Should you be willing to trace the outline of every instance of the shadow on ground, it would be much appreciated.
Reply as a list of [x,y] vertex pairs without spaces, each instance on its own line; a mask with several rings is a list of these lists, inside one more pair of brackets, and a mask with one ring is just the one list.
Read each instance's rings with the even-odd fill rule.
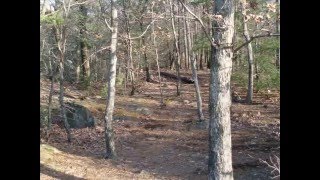
[[72,175],[66,174],[62,172],[55,170],[42,164],[40,164],[40,173],[47,175],[54,178],[65,180],[85,180],[84,178],[80,178]]

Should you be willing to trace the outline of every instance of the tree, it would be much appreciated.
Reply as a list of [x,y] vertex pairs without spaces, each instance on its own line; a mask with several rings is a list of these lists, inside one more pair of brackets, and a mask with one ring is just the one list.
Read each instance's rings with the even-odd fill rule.
[[196,61],[194,52],[192,52],[191,63],[192,63],[191,65],[193,77],[194,83],[196,94],[197,103],[198,115],[199,121],[203,121],[205,120],[204,117],[202,109],[202,100],[200,92],[200,88],[199,86],[197,72],[196,65]]
[[87,17],[87,8],[84,4],[80,4],[79,9],[80,13],[79,20],[80,38],[80,50],[81,58],[82,76],[82,80],[85,86],[88,87],[90,84],[90,63],[88,55],[88,48],[87,31],[86,25]]
[[117,52],[118,28],[118,15],[116,5],[117,0],[111,0],[111,26],[107,26],[110,27],[112,33],[111,37],[110,54],[110,61],[108,67],[108,77],[107,81],[108,89],[107,99],[105,121],[105,129],[106,151],[106,158],[113,158],[113,159],[117,157],[115,146],[114,133],[112,124],[113,120],[113,116],[115,97],[115,82],[116,78]]
[[178,78],[177,79],[177,83],[176,87],[177,91],[177,96],[180,96],[181,94],[181,86],[180,69],[180,57],[179,42],[177,36],[176,29],[175,29],[174,12],[174,6],[172,2],[172,0],[169,0],[170,10],[171,19],[171,23],[174,39],[175,47],[176,59],[175,63],[176,73]]
[[[276,33],[280,33],[280,19],[279,21],[280,13],[280,8],[277,8],[276,19]],[[280,70],[280,48],[277,48],[276,53],[276,65],[279,70]],[[276,0],[277,5],[280,5],[280,0]]]
[[[189,24],[187,20],[185,20],[185,26],[184,26],[187,38],[187,48],[186,59],[191,59],[191,66],[194,83],[196,94],[197,105],[198,113],[198,121],[204,121],[204,116],[202,110],[202,100],[200,92],[200,88],[198,82],[197,70],[196,63],[197,63],[196,59],[195,54],[192,49],[193,49],[192,43],[191,42],[191,38],[189,30],[190,29]],[[179,0],[182,5],[186,11],[187,10],[189,13],[191,12],[184,3],[180,0]],[[186,18],[186,13],[185,16]],[[190,55],[191,57],[188,56]]]
[[[250,104],[252,103],[253,95],[253,74],[254,66],[253,51],[251,42],[247,44],[248,62],[249,67],[248,70],[248,88],[247,93],[246,102]],[[246,0],[243,0],[239,3],[241,3],[241,9],[243,17],[243,31],[245,38],[246,41],[250,41],[250,37],[251,39],[247,25],[246,11]]]
[[132,55],[132,43],[130,31],[130,19],[129,15],[127,11],[128,11],[127,9],[126,3],[129,4],[130,6],[130,1],[127,1],[125,4],[125,1],[123,0],[123,5],[125,20],[126,37],[127,51],[127,55],[126,72],[129,72],[129,75],[131,83],[131,90],[130,95],[134,95],[135,91],[134,75],[133,71],[134,71]]
[[[160,105],[162,106],[164,104],[163,99],[163,94],[161,84],[160,68],[159,65],[159,58],[157,44],[156,37],[157,37],[154,28],[155,30],[155,23],[153,23],[152,30],[153,41],[153,45],[155,50],[156,57],[156,61],[158,76],[159,82],[160,98]],[[152,17],[152,21],[154,21],[154,16],[153,9],[155,4],[153,2],[152,5],[151,9]]]
[[209,123],[209,164],[208,162],[209,176],[209,180],[232,180],[233,178],[232,160],[231,137],[230,106],[231,108],[230,87],[230,83],[232,68],[232,58],[233,54],[232,49],[232,41],[234,33],[234,4],[233,0],[214,0],[214,8],[213,15],[215,15],[216,19],[213,23],[213,31],[214,45],[212,51],[212,59],[210,71],[210,85],[209,112],[210,116]]
[[[151,77],[149,69],[149,65],[150,66],[148,61],[146,51],[146,47],[145,36],[143,35],[141,39],[141,40],[143,51],[144,68],[146,73],[146,80],[147,82],[151,82]],[[144,17],[143,13],[145,13],[147,6],[147,4],[148,0],[144,0],[144,2],[141,0],[138,2],[141,3],[139,4],[144,3],[142,10],[140,11],[141,15],[139,25],[140,23],[140,29],[142,33],[143,30]]]
[[[57,68],[59,69],[59,83],[60,87],[59,94],[59,100],[61,112],[61,116],[64,123],[64,126],[66,130],[68,143],[69,142],[71,142],[72,137],[69,124],[67,120],[65,103],[64,102],[64,77],[65,59],[66,45],[67,39],[66,35],[67,27],[65,21],[68,17],[69,12],[71,4],[70,1],[66,2],[62,2],[62,3],[57,0],[55,2],[55,9],[54,14],[50,14],[41,18],[45,21],[51,22],[52,26],[52,30],[55,38],[55,48],[58,54],[57,59],[59,59],[59,63]],[[52,84],[54,79],[54,75],[52,73]]]

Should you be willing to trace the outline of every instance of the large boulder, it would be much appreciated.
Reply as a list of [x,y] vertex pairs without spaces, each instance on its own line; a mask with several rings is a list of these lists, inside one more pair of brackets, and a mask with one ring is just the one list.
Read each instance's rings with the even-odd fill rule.
[[90,111],[85,107],[81,105],[73,103],[66,103],[67,106],[66,109],[67,120],[70,126],[70,128],[82,128],[91,127],[95,126],[95,120],[92,115]]

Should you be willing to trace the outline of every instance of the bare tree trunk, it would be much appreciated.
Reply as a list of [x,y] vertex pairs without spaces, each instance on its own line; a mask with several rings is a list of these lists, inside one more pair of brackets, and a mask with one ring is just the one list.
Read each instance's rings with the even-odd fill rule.
[[[249,68],[248,73],[248,85],[246,101],[247,103],[251,104],[253,99],[253,72],[254,68],[253,57],[253,53],[252,44],[250,43],[247,44],[248,60],[248,64]],[[241,2],[243,19],[243,26],[244,34],[246,41],[250,41],[251,38],[249,33],[246,21],[246,10],[245,3],[246,5],[246,0],[242,0]]]
[[[149,65],[150,67],[147,57],[146,50],[145,35],[143,35],[141,39],[142,39],[143,54],[144,62],[144,67],[146,74],[146,80],[147,82],[151,82],[151,77],[149,69]],[[142,33],[143,31],[143,21],[144,23],[143,18],[144,18],[142,14],[146,11],[147,5],[146,7],[147,0],[144,0],[145,5],[144,6],[140,13],[141,13],[140,24],[140,29]],[[143,1],[139,1],[140,4]]]
[[128,52],[129,66],[129,70],[131,85],[131,90],[130,94],[131,96],[134,95],[136,87],[135,89],[135,82],[134,69],[132,55],[132,41],[130,39],[130,31],[128,34],[129,39],[128,40]]
[[[279,22],[280,7],[277,11],[276,24],[276,33],[279,34],[280,30],[280,20]],[[280,48],[277,48],[276,53],[276,65],[279,70],[280,70]],[[279,6],[280,4],[280,0],[276,0],[276,2]]]
[[181,92],[181,86],[180,69],[180,54],[178,41],[176,32],[175,28],[174,15],[173,13],[174,9],[173,10],[174,6],[172,3],[172,0],[169,0],[170,4],[171,23],[174,36],[175,44],[176,54],[176,58],[177,56],[175,63],[176,61],[176,72],[178,77],[177,82],[177,96],[180,96]]
[[46,134],[47,136],[47,140],[49,140],[50,132],[51,132],[52,118],[52,98],[54,89],[54,85],[55,75],[54,71],[56,68],[57,67],[53,68],[53,66],[54,62],[52,58],[51,59],[52,64],[51,69],[51,80],[49,96],[48,105],[48,119],[47,130]]
[[[151,82],[151,77],[149,69],[149,63],[147,58],[146,49],[145,36],[142,36],[142,40],[143,52],[144,64],[146,75],[146,80],[147,82]],[[141,17],[140,28],[142,32],[143,30],[143,20]]]
[[200,59],[199,57],[200,61],[200,63],[199,61],[200,65],[200,70],[203,70],[203,49],[201,49],[200,52]]
[[[255,70],[254,75],[255,73],[254,77],[257,83],[259,80],[259,68],[257,58],[254,62],[254,66]],[[259,41],[257,38],[255,41],[255,49],[258,49],[259,47]],[[258,23],[257,26],[258,28]]]
[[[199,85],[198,81],[197,70],[196,64],[197,62],[195,58],[195,54],[192,50],[192,46],[190,28],[189,23],[185,18],[185,33],[187,37],[187,53],[185,53],[189,55],[186,59],[186,60],[190,59],[191,61],[191,66],[193,77],[196,94],[197,103],[198,115],[199,118],[198,121],[204,121],[204,118],[202,110],[202,102]],[[185,17],[187,17],[186,13],[184,13]],[[192,57],[189,57],[190,56]]]
[[79,17],[80,36],[80,50],[81,58],[82,76],[82,81],[86,83],[85,84],[87,87],[90,83],[90,63],[88,55],[88,50],[86,34],[87,29],[86,31],[87,12],[87,8],[84,6],[86,5],[81,4],[79,8],[81,15],[80,19]]
[[183,27],[184,32],[183,30],[184,34],[184,52],[185,56],[184,57],[185,65],[185,69],[188,69],[189,56],[188,51],[188,42],[187,27],[186,12],[184,8],[182,8],[183,14],[185,18],[184,17],[183,23],[184,29]]
[[76,83],[79,83],[80,81],[80,69],[81,61],[80,63],[78,59],[76,69]]
[[115,94],[116,88],[115,90],[116,70],[117,59],[116,50],[117,50],[118,22],[116,4],[116,0],[111,0],[111,7],[112,11],[111,22],[112,30],[110,50],[111,51],[110,56],[110,62],[108,68],[109,68],[108,75],[108,90],[106,107],[105,124],[105,128],[106,150],[106,158],[111,158],[115,159],[117,157],[115,147],[114,133],[112,124],[113,120],[113,115],[115,98]]
[[195,55],[192,51],[191,63],[192,63],[191,65],[193,77],[195,89],[196,93],[197,105],[199,121],[203,121],[205,120],[204,117],[202,109],[202,101],[200,89],[198,81],[197,71],[196,68],[196,64]]
[[[130,94],[131,96],[134,95],[135,91],[134,75],[133,70],[134,70],[132,56],[132,44],[130,32],[130,18],[127,12],[127,8],[124,1],[123,2],[124,14],[126,21],[125,26],[126,24],[127,44],[127,54],[128,70],[130,78],[131,84],[131,90]],[[131,2],[126,2],[129,3]]]
[[[186,27],[187,41],[187,45],[188,55],[186,61],[187,59],[187,69],[189,69],[189,66],[191,61],[192,55],[189,53],[191,53],[192,43],[192,37],[191,35],[189,21],[188,22],[187,18],[185,18]],[[189,17],[188,16],[188,14],[185,13],[185,17]],[[186,10],[185,11],[186,13]]]
[[61,52],[60,56],[60,60],[59,64],[60,68],[60,80],[59,78],[60,90],[59,99],[61,110],[61,115],[63,118],[65,129],[66,129],[68,142],[71,142],[72,136],[71,138],[70,128],[69,124],[67,120],[66,111],[64,101],[64,74],[64,56]]
[[[213,46],[212,53],[210,88],[209,111],[210,115],[209,128],[209,164],[208,162],[209,175],[208,180],[233,180],[232,158],[231,135],[230,109],[231,105],[230,83],[232,68],[232,60],[233,52],[231,48],[234,31],[234,9],[233,0],[214,0],[214,10],[213,14],[222,16],[222,20],[219,22],[214,21],[213,23],[214,32],[213,37],[217,45]],[[221,28],[221,22],[223,23],[223,28]]]
[[[210,69],[211,67],[212,55],[209,54],[213,53],[208,49],[206,49],[206,54],[207,68]],[[212,50],[212,47],[211,48]]]
[[67,120],[66,111],[64,101],[64,60],[65,50],[66,38],[65,40],[66,27],[64,26],[61,27],[61,30],[59,30],[59,27],[55,27],[54,25],[53,30],[55,34],[55,37],[57,45],[57,47],[59,55],[59,81],[60,89],[59,96],[59,100],[61,111],[61,116],[63,120],[65,129],[66,129],[68,142],[71,142],[72,137],[70,132],[70,128],[69,124]]
[[[153,39],[153,43],[155,50],[156,57],[156,61],[158,73],[159,84],[160,96],[160,105],[163,105],[164,104],[163,99],[163,94],[161,85],[161,81],[160,70],[158,56],[158,51],[157,46],[156,35],[154,31],[155,23],[153,23],[152,30]],[[152,15],[152,21],[154,17],[153,16],[153,5],[151,11]]]

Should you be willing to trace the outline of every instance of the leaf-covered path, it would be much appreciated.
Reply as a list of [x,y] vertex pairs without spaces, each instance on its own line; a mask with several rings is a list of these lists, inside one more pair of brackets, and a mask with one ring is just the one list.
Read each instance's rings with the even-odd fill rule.
[[[99,122],[95,128],[73,129],[74,141],[67,144],[65,131],[59,124],[59,117],[55,117],[56,119],[49,142],[42,139],[41,148],[41,179],[207,179],[208,141],[207,123],[196,123],[197,114],[194,88],[193,84],[183,84],[181,97],[175,97],[175,81],[163,78],[163,85],[166,107],[161,107],[159,102],[160,94],[158,90],[158,83],[139,83],[137,95],[124,97],[122,88],[118,88],[117,91],[114,127],[116,135],[116,146],[119,157],[117,161],[103,159],[105,149],[103,121],[106,100],[100,97],[98,88],[85,98],[80,96],[86,93],[78,90],[72,86],[68,86],[66,92],[66,100],[79,103],[87,107]],[[279,133],[280,115],[279,96],[277,92],[269,93],[255,93],[254,104],[250,105],[238,103],[232,103],[232,127],[233,163],[235,179],[269,179],[273,176],[265,164],[261,163],[259,159],[267,160],[272,155],[279,155],[280,150]],[[209,71],[199,71],[199,78],[203,100],[204,115],[208,121],[208,95]],[[48,91],[49,83],[45,80],[41,80],[41,99],[44,106]],[[233,90],[238,92],[241,97],[245,97],[245,89],[234,86]],[[185,73],[183,75],[191,78],[191,74]]]

